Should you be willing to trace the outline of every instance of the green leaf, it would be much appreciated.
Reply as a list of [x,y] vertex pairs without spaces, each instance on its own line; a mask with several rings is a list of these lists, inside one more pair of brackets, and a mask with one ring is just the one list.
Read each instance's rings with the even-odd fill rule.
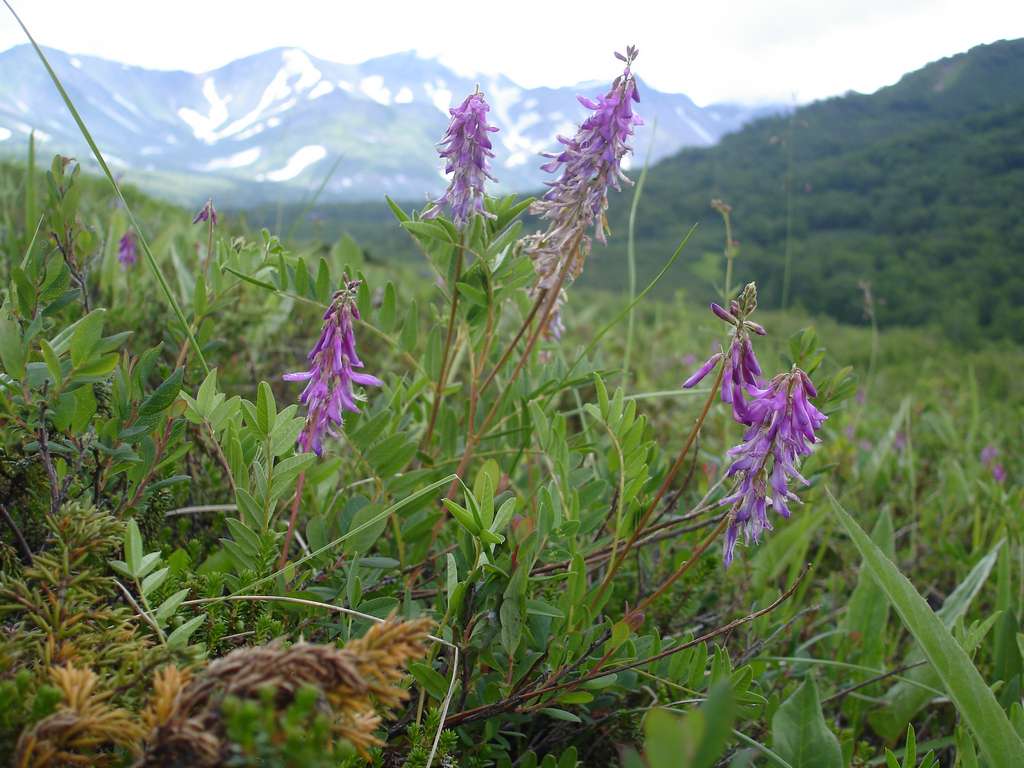
[[443,503],[456,520],[474,536],[479,536],[480,530],[475,519],[467,510],[457,503],[449,499],[443,499]]
[[72,364],[77,367],[87,360],[101,337],[106,309],[95,309],[87,315],[78,323],[72,339],[70,347]]
[[143,596],[147,597],[153,592],[160,588],[169,575],[170,571],[170,567],[165,567],[150,574],[142,581],[141,590]]
[[886,557],[829,492],[834,512],[871,569],[905,625],[915,638],[940,678],[955,707],[975,736],[992,768],[1008,768],[1019,763],[1019,757],[1024,754],[1024,740],[1019,736],[967,654],[913,586]]
[[0,318],[0,360],[3,364],[5,372],[16,380],[24,377],[27,352],[23,343],[19,325],[13,318],[5,317]]
[[[911,668],[902,680],[893,685],[885,695],[886,703],[884,707],[871,713],[869,720],[873,729],[887,740],[894,740],[900,736],[912,719],[934,696],[928,689],[941,688],[942,683],[934,669],[929,665]],[[952,629],[957,621],[962,617],[984,584],[997,560],[1001,545],[999,544],[977,563],[949,596],[936,614],[947,629]],[[912,666],[925,659],[920,647],[915,646],[903,661],[903,666]],[[967,648],[970,653],[974,648]]]
[[144,400],[139,410],[139,421],[146,423],[163,413],[177,398],[180,390],[184,371],[182,368],[178,368],[155,390]]
[[124,543],[125,561],[129,570],[134,576],[138,575],[141,566],[143,555],[143,546],[141,534],[135,519],[130,519],[127,524],[124,536]]
[[540,712],[552,718],[577,724],[581,724],[582,720],[574,714],[567,711],[555,708],[546,707],[541,709]]
[[428,664],[421,662],[417,662],[409,664],[409,670],[424,689],[433,697],[439,700],[443,700],[447,694],[449,683],[444,676],[435,670]]
[[173,615],[187,596],[189,591],[187,588],[176,592],[164,601],[155,611],[155,618],[158,623],[163,624]]
[[40,339],[40,346],[46,367],[54,384],[60,386],[63,380],[60,363],[58,357],[45,339]]
[[812,678],[808,677],[794,693],[780,705],[772,719],[773,750],[795,768],[844,768],[844,763],[838,739],[828,728],[823,717],[816,688]]
[[256,407],[256,426],[263,436],[269,435],[271,430],[275,423],[276,419],[276,405],[273,393],[269,385],[266,381],[261,381],[258,388]]
[[167,646],[171,649],[180,649],[185,647],[192,634],[202,625],[206,618],[204,614],[200,614],[175,629],[167,638]]

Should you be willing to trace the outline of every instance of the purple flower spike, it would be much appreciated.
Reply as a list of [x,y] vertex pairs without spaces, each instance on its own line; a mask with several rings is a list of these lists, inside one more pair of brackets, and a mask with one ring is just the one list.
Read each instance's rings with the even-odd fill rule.
[[[635,127],[644,123],[633,111],[633,103],[639,101],[638,89],[630,67],[638,52],[630,45],[625,55],[615,54],[627,66],[604,96],[594,99],[578,96],[579,102],[593,113],[580,124],[574,137],[557,137],[563,148],[559,153],[545,153],[550,161],[542,166],[544,171],[561,174],[556,181],[548,182],[549,191],[531,206],[531,213],[549,222],[547,230],[526,239],[526,251],[533,262],[537,280],[530,292],[534,298],[555,288],[563,271],[562,285],[567,286],[581,274],[585,260],[592,247],[587,231],[593,227],[597,241],[606,242],[607,224],[605,215],[609,187],[619,191],[622,183],[633,184],[622,171],[622,159],[633,151],[629,143]],[[545,333],[549,338],[554,335],[550,323]]]
[[192,222],[194,224],[209,221],[215,226],[216,226],[218,220],[217,213],[212,203],[212,199],[209,199],[198,212]]
[[118,259],[124,269],[132,267],[137,261],[137,253],[136,236],[134,231],[129,229],[122,237],[119,241],[118,250]]
[[298,438],[298,445],[301,451],[323,455],[323,439],[325,435],[336,436],[335,428],[342,426],[343,411],[358,412],[357,400],[363,399],[353,392],[352,385],[371,386],[382,386],[383,382],[374,376],[353,370],[364,367],[356,352],[353,319],[360,319],[355,299],[360,280],[345,282],[345,288],[335,293],[331,305],[323,315],[324,323],[320,338],[308,357],[311,363],[310,370],[283,375],[286,381],[304,381],[309,382],[298,400],[307,407],[306,423]]
[[741,534],[747,544],[758,542],[764,531],[773,529],[766,510],[770,506],[776,514],[789,518],[791,502],[799,502],[799,498],[790,488],[790,482],[795,479],[805,486],[809,483],[800,473],[797,465],[801,458],[810,454],[814,443],[819,442],[816,433],[827,418],[807,399],[814,396],[813,384],[804,372],[794,367],[790,372],[778,375],[763,388],[753,388],[753,400],[747,405],[750,424],[742,443],[728,451],[733,460],[726,477],[738,477],[739,481],[732,494],[721,500],[720,505],[733,505],[732,518],[726,533],[725,550],[726,566],[732,561],[736,544]]
[[441,144],[440,156],[446,160],[445,173],[452,175],[448,189],[422,217],[427,219],[436,217],[445,205],[450,208],[453,221],[459,229],[463,228],[475,211],[490,219],[495,217],[484,209],[484,187],[486,179],[497,181],[489,172],[489,158],[495,157],[488,134],[499,129],[487,123],[486,115],[490,108],[481,92],[477,91],[466,98],[459,107],[449,110],[452,117],[449,126]]
[[1004,483],[1007,477],[1007,472],[1002,464],[997,463],[992,466],[992,475],[996,482],[1001,484]]

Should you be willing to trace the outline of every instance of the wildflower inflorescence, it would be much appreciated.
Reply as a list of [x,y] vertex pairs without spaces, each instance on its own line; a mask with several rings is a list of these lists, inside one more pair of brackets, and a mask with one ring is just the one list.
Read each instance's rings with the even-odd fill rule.
[[308,381],[307,385],[300,397],[300,403],[307,406],[306,423],[297,441],[301,450],[322,456],[324,435],[335,435],[334,428],[342,425],[343,411],[358,412],[357,398],[351,385],[380,386],[384,383],[374,376],[353,370],[364,367],[356,352],[353,322],[360,317],[356,302],[357,290],[361,282],[357,280],[346,280],[345,287],[334,294],[331,304],[323,315],[324,324],[320,338],[308,357],[311,363],[310,370],[285,374],[283,378],[288,381]]
[[487,123],[486,116],[490,108],[481,92],[478,90],[465,99],[460,106],[449,110],[452,118],[441,144],[440,156],[446,160],[445,174],[451,174],[450,183],[445,193],[424,214],[424,218],[435,218],[446,205],[450,210],[452,219],[458,228],[463,228],[475,211],[488,218],[494,217],[484,209],[484,187],[486,179],[496,181],[489,171],[489,158],[494,156],[488,134],[499,129]]
[[208,199],[201,209],[197,213],[193,219],[192,224],[209,221],[214,227],[217,223],[218,219],[217,213],[212,203],[212,199]]
[[722,360],[721,399],[732,407],[733,420],[748,427],[741,443],[728,451],[732,461],[725,475],[738,481],[732,492],[720,501],[720,505],[731,505],[729,526],[726,531],[725,560],[727,565],[732,561],[736,544],[741,534],[747,543],[758,542],[763,532],[772,528],[767,512],[769,505],[777,514],[789,518],[789,503],[800,500],[789,486],[793,479],[807,486],[807,481],[799,472],[798,463],[818,440],[816,432],[827,418],[809,401],[818,395],[810,377],[796,366],[766,382],[761,378],[762,370],[753,349],[751,334],[766,335],[765,328],[748,319],[757,307],[756,285],[750,282],[728,309],[713,303],[710,311],[733,327],[729,350],[715,352],[682,386],[689,389],[705,378]]
[[620,190],[622,182],[632,184],[621,169],[623,158],[633,150],[628,143],[635,127],[643,122],[633,111],[633,103],[640,100],[631,66],[639,51],[630,45],[625,55],[615,53],[627,65],[605,96],[592,100],[579,95],[579,102],[593,113],[581,123],[574,137],[557,137],[563,148],[561,152],[544,154],[551,160],[541,167],[550,173],[562,172],[557,181],[548,182],[549,191],[531,206],[531,213],[549,221],[547,231],[526,238],[526,250],[534,264],[537,279],[530,293],[535,298],[552,290],[559,290],[556,306],[547,324],[546,335],[557,338],[561,331],[560,308],[564,300],[561,288],[579,276],[592,245],[588,232],[593,226],[595,237],[602,243],[606,241],[607,225],[605,214],[609,187]]
[[118,250],[118,259],[123,268],[133,267],[137,260],[137,249],[135,231],[128,229],[119,241]]
[[733,516],[726,532],[725,553],[726,564],[731,563],[736,542],[741,532],[747,543],[757,542],[764,531],[773,529],[766,512],[769,504],[775,513],[787,518],[790,514],[789,503],[800,499],[790,489],[790,482],[795,479],[806,486],[809,482],[800,474],[797,464],[802,457],[810,454],[812,445],[819,441],[815,434],[827,417],[808,400],[818,394],[808,374],[794,366],[789,372],[777,375],[763,387],[751,387],[748,391],[752,396],[746,412],[749,426],[741,443],[730,450],[729,455],[733,460],[727,472],[727,477],[738,477],[739,481],[733,493],[721,500],[721,505],[733,505]]

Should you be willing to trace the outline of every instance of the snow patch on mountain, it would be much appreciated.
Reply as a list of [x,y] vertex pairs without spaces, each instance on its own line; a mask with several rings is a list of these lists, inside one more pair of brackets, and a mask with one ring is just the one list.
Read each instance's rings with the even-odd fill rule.
[[305,91],[317,84],[322,78],[322,74],[305,52],[299,49],[289,49],[282,52],[282,58],[284,66],[277,75],[284,75],[286,80],[296,77],[298,78],[294,85],[295,91]]
[[[261,177],[274,182],[281,182],[293,179],[310,166],[323,159],[327,155],[327,151],[322,145],[307,145],[298,150],[290,157],[285,166],[275,171],[269,172]],[[260,176],[256,176],[258,180],[262,180]]]
[[202,92],[208,103],[208,112],[204,114],[190,108],[184,107],[178,109],[177,114],[192,130],[195,137],[209,144],[214,143],[218,138],[217,127],[223,124],[229,117],[228,106],[231,96],[221,98],[217,92],[216,85],[213,77],[208,77],[203,81]]
[[402,86],[394,98],[394,102],[398,104],[412,103],[414,96],[412,90],[407,86]]
[[695,120],[684,112],[681,108],[677,108],[677,113],[689,127],[691,127],[698,136],[708,145],[715,143],[715,137]]
[[307,97],[310,100],[314,100],[330,93],[335,90],[335,86],[330,82],[326,80],[321,80],[309,93]]
[[212,171],[243,168],[254,163],[259,157],[261,153],[261,147],[252,147],[227,157],[217,158],[211,160],[204,164],[196,166],[196,170],[207,172]]
[[424,87],[428,95],[435,107],[441,111],[444,115],[448,116],[453,96],[452,91],[447,88],[445,81],[439,79],[431,83],[425,83]]
[[72,67],[76,69],[82,69],[83,65],[80,59],[76,57],[71,57],[69,61]]
[[0,126],[0,141],[4,141],[8,139],[12,136],[12,131],[9,129]]
[[391,92],[384,84],[384,80],[382,76],[378,75],[371,75],[361,79],[360,84],[360,89],[362,93],[378,103],[387,106],[391,104]]
[[115,101],[124,108],[136,116],[143,117],[138,108],[133,104],[116,92],[112,94]]

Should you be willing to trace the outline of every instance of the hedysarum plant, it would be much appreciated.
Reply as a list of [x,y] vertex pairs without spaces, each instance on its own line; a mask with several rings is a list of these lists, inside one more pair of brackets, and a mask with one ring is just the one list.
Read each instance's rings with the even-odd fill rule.
[[358,412],[357,400],[361,398],[353,390],[353,384],[364,386],[382,386],[383,382],[374,376],[353,370],[364,366],[357,354],[353,320],[360,317],[356,302],[356,292],[360,284],[360,280],[345,280],[345,287],[335,293],[330,305],[323,315],[324,324],[319,340],[308,356],[311,364],[310,370],[286,374],[282,377],[288,381],[308,381],[307,385],[300,397],[300,402],[307,407],[306,423],[298,438],[300,450],[322,456],[324,436],[336,434],[334,429],[341,426],[344,411]]
[[477,90],[466,98],[458,107],[450,109],[451,121],[441,143],[440,156],[446,160],[445,174],[451,174],[450,184],[444,194],[424,213],[423,218],[435,218],[446,206],[457,228],[462,230],[474,212],[493,219],[484,206],[484,188],[486,180],[496,181],[489,171],[489,158],[494,157],[489,133],[500,130],[487,123],[486,116],[490,108],[481,92]]
[[633,103],[640,100],[631,66],[639,51],[630,45],[625,54],[614,54],[627,65],[605,95],[594,100],[579,95],[579,102],[593,113],[581,123],[573,138],[557,137],[564,148],[558,153],[545,153],[550,161],[541,167],[548,172],[561,174],[545,195],[531,206],[532,213],[549,222],[547,230],[527,238],[526,251],[533,262],[537,277],[530,294],[535,300],[553,290],[559,295],[545,322],[545,334],[558,338],[561,332],[560,308],[565,298],[561,290],[580,275],[591,248],[590,228],[599,242],[606,243],[607,223],[605,215],[609,188],[621,191],[621,183],[633,184],[622,171],[622,159],[633,151],[628,142],[635,128],[643,122],[633,111]]

